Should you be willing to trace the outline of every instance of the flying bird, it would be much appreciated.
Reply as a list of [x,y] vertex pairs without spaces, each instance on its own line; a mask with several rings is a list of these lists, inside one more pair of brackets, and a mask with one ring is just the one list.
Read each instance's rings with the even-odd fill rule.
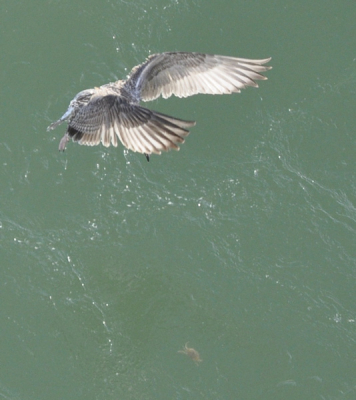
[[262,73],[272,68],[266,65],[272,58],[256,60],[200,53],[176,52],[166,52],[149,56],[145,62],[133,68],[126,80],[120,80],[79,92],[70,103],[68,108],[62,117],[48,127],[47,131],[52,130],[65,121],[69,122],[67,129],[59,145],[59,150],[64,151],[70,138],[82,145],[94,146],[101,142],[106,148],[112,145],[116,147],[119,139],[125,147],[135,152],[143,153],[148,161],[152,153],[158,154],[172,149],[179,150],[179,145],[189,133],[188,128],[194,126],[197,122],[179,119],[142,107],[139,102],[153,100],[159,97],[168,98],[172,95],[179,97],[186,97],[197,94],[226,94],[237,93],[249,86],[258,87],[256,81],[267,79]]

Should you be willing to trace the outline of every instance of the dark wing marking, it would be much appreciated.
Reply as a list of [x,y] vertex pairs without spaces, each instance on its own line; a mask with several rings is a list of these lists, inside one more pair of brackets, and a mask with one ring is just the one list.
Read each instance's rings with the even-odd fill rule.
[[269,62],[271,58],[254,60],[199,53],[185,53],[175,52],[152,55],[142,64],[133,69],[125,85],[133,92],[144,101],[153,100],[161,95],[166,99],[173,94],[179,97],[185,97],[200,93],[211,94],[226,94],[237,92],[249,86],[258,87],[256,80],[263,80],[268,79],[262,73],[272,68],[264,65]]
[[196,124],[192,121],[185,121],[152,111],[140,106],[131,104],[123,98],[115,95],[95,96],[87,105],[83,106],[69,123],[67,134],[80,144],[92,146],[101,143],[107,147],[111,144],[117,147],[118,137],[124,146],[133,151],[148,154],[155,153],[160,154],[162,150],[166,151],[172,149],[179,150],[178,144],[183,143],[184,137],[190,133],[186,128]]

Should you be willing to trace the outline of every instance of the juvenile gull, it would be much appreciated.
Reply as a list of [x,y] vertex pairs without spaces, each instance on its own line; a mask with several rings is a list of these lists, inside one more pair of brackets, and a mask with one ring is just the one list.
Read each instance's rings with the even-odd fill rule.
[[200,93],[207,94],[226,94],[237,93],[249,86],[258,87],[256,80],[267,80],[265,76],[260,74],[272,68],[265,65],[271,58],[257,60],[238,58],[200,53],[176,52],[167,52],[149,56],[144,63],[133,68],[127,79],[114,82],[90,89],[84,90],[77,94],[70,103],[68,109],[62,117],[48,127],[47,131],[52,130],[65,121],[69,123],[66,132],[59,144],[59,150],[64,151],[70,138],[82,145],[92,146],[101,143],[107,147],[111,144],[116,147],[119,139],[124,146],[132,151],[145,154],[148,161],[151,153],[160,154],[171,149],[179,150],[178,145],[184,142],[184,138],[189,134],[188,128],[195,125],[195,121],[188,121],[169,116],[140,106],[140,101],[149,101],[160,97],[167,98],[173,95],[180,97],[186,97]]

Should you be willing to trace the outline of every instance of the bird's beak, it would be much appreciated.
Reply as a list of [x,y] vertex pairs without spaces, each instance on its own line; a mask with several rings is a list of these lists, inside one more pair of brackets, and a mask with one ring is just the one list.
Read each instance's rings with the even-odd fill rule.
[[47,131],[53,130],[54,129],[66,120],[71,116],[74,110],[75,109],[71,106],[70,106],[64,115],[58,120],[54,122],[47,127]]

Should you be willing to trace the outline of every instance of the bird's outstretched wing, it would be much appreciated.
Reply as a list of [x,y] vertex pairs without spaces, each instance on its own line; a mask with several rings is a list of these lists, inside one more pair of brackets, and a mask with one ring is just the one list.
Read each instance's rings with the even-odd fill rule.
[[270,70],[271,66],[265,66],[271,58],[255,60],[199,53],[167,52],[150,56],[144,63],[133,69],[126,83],[131,92],[136,92],[139,98],[144,101],[154,100],[161,95],[166,99],[174,94],[178,97],[185,97],[200,93],[209,94],[227,94],[239,91],[247,86],[258,87],[256,80],[263,80],[268,79],[260,73]]
[[81,107],[73,118],[69,122],[66,137],[71,137],[80,144],[92,146],[101,143],[107,147],[111,144],[116,147],[118,143],[118,137],[124,146],[133,151],[146,154],[154,153],[159,154],[163,151],[172,149],[179,150],[178,144],[183,143],[184,137],[190,133],[186,128],[195,125],[195,121],[186,121],[171,117],[145,108],[138,105],[129,104],[124,98],[110,94],[108,95],[98,95],[92,98],[85,106]]

